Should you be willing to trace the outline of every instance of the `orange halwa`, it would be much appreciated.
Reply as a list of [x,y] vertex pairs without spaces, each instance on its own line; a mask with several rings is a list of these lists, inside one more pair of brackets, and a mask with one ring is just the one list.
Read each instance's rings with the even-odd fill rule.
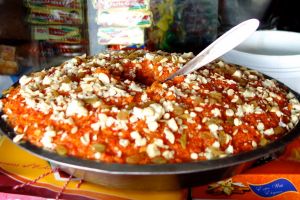
[[71,59],[60,66],[23,76],[20,80],[18,86],[11,89],[0,101],[2,116],[16,132],[15,142],[22,140],[28,141],[40,147],[54,151],[61,155],[73,156],[105,162],[138,164],[161,163],[177,163],[213,159],[252,150],[258,147],[263,146],[285,134],[299,122],[300,104],[293,94],[281,86],[274,80],[265,78],[258,72],[219,61],[212,62],[199,70],[185,76],[180,76],[168,81],[163,82],[168,76],[180,68],[194,56],[190,53],[182,54],[159,52],[151,52],[144,50],[121,50],[102,53],[93,57],[82,56]]

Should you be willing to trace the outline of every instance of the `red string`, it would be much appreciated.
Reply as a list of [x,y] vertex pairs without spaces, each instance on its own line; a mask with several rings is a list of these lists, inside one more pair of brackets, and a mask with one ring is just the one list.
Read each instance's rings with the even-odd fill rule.
[[83,179],[80,179],[79,183],[77,183],[76,188],[78,188],[78,190],[83,182]]
[[59,198],[63,193],[67,186],[71,180],[73,176],[73,174],[71,174],[66,182],[59,193],[57,194],[56,199],[57,200],[59,200]]
[[27,186],[33,185],[35,183],[39,180],[51,174],[56,172],[57,170],[58,172],[58,168],[53,168],[55,169],[52,169],[49,171],[39,176],[35,179],[27,182],[25,182],[22,184],[17,185],[13,187],[13,190],[16,190],[24,187]]

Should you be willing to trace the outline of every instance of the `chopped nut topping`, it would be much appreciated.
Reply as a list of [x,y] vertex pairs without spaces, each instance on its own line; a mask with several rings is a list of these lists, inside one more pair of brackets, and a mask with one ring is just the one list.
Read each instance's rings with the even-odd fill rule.
[[19,86],[7,90],[0,101],[1,118],[11,125],[17,134],[14,139],[15,143],[21,140],[29,141],[38,146],[54,151],[63,156],[75,156],[105,162],[112,162],[136,164],[146,164],[150,163],[161,164],[219,158],[264,146],[285,134],[299,123],[300,111],[300,104],[296,96],[282,87],[274,80],[265,78],[258,72],[226,63],[222,61],[215,61],[187,75],[175,77],[173,80],[163,81],[171,74],[178,70],[193,57],[192,53],[179,54],[175,53],[170,54],[162,51],[152,52],[145,50],[122,50],[104,52],[92,57],[83,55],[72,59],[59,66],[20,77]]

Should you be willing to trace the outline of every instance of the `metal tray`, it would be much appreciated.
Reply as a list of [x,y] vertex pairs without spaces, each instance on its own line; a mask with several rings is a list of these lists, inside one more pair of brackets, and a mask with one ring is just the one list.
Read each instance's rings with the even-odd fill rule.
[[[241,172],[250,166],[255,162],[259,160],[276,154],[282,150],[287,144],[300,135],[300,122],[293,129],[279,139],[263,147],[258,148],[254,150],[223,158],[212,160],[173,164],[158,164],[136,165],[125,164],[105,163],[90,160],[86,160],[74,157],[61,156],[56,153],[48,151],[33,145],[28,142],[23,142],[17,145],[35,155],[59,166],[64,171],[84,180],[109,187],[130,189],[151,190],[172,190],[180,188],[189,187],[208,183],[230,177]],[[16,134],[13,129],[0,116],[0,132],[12,140]],[[291,90],[289,90],[295,94],[297,99],[300,100],[300,95]],[[4,114],[0,112],[0,115]]]

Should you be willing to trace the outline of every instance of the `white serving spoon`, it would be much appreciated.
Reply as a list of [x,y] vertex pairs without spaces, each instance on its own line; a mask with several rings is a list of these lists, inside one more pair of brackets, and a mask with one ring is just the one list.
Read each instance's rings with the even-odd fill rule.
[[166,80],[170,80],[177,76],[181,75],[185,75],[194,71],[216,59],[223,55],[241,43],[246,39],[254,32],[255,32],[259,25],[259,21],[256,19],[250,19],[243,22],[232,28],[221,36],[211,44],[207,47],[191,60],[180,69],[168,77]]

